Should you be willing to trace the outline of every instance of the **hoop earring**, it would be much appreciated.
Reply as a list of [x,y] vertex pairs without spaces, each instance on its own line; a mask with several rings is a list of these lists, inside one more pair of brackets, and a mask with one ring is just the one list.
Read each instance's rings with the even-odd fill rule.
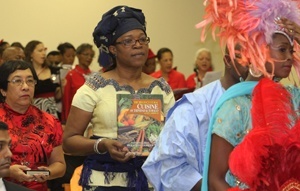
[[249,71],[252,76],[257,78],[262,76],[262,72],[258,71],[254,71],[252,67],[251,68],[250,66]]

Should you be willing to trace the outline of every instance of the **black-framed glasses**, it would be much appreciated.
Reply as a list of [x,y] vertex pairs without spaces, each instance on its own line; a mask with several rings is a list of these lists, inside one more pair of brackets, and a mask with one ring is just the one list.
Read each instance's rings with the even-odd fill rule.
[[118,44],[122,44],[126,47],[129,47],[135,45],[138,41],[139,43],[139,44],[143,45],[147,45],[150,41],[150,37],[142,37],[137,40],[133,39],[126,39],[122,41],[114,43],[117,45]]
[[18,86],[22,86],[25,82],[28,86],[32,87],[36,85],[37,83],[37,81],[33,79],[26,79],[25,81],[22,79],[12,79],[11,81],[6,81],[9,83],[13,83],[11,84]]

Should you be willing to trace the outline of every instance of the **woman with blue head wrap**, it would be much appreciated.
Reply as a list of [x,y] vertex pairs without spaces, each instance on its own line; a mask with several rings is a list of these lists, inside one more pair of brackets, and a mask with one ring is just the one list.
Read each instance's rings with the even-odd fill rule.
[[[146,37],[146,26],[145,17],[141,10],[124,6],[117,6],[109,11],[103,15],[102,20],[98,24],[95,29],[93,33],[94,41],[96,45],[99,49],[99,65],[105,68],[112,67],[116,67],[115,55],[109,50],[109,46],[113,45],[120,36],[129,31],[135,29],[140,29]],[[147,45],[150,41],[150,38],[148,38]]]
[[[97,73],[89,78],[83,86],[79,89],[74,97],[64,133],[64,148],[65,152],[84,155],[88,156],[84,163],[80,183],[84,190],[100,191],[105,190],[113,191],[134,190],[148,190],[148,184],[141,167],[146,157],[134,156],[121,142],[117,141],[117,94],[159,94],[163,95],[163,103],[164,113],[165,115],[174,103],[174,96],[169,86],[163,78],[156,79],[142,72],[142,68],[147,59],[148,53],[148,44],[150,40],[146,33],[145,18],[141,10],[125,6],[117,6],[112,9],[103,15],[101,20],[97,25],[93,33],[94,41],[100,52],[100,56],[99,61],[101,66],[105,68],[105,72],[101,74]],[[84,132],[90,121],[92,125],[92,137],[89,139],[83,137]]]

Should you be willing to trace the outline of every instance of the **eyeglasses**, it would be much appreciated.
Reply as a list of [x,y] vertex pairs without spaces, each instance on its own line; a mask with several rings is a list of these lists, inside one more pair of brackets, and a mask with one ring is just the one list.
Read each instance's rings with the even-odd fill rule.
[[22,86],[25,82],[28,86],[32,87],[36,85],[37,83],[37,81],[33,79],[26,79],[25,81],[22,79],[14,79],[10,81],[6,81],[9,83],[11,83],[17,86]]
[[140,45],[146,45],[150,42],[150,38],[148,37],[143,37],[137,40],[131,39],[126,39],[122,41],[114,43],[117,45],[118,44],[122,44],[126,47],[129,47],[135,45],[138,41]]

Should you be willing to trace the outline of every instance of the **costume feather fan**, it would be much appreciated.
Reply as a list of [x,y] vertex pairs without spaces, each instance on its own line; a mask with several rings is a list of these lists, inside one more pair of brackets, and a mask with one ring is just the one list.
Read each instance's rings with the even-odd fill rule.
[[[252,108],[251,112],[253,128],[240,144],[232,152],[229,159],[229,167],[231,171],[239,180],[248,185],[250,191],[258,190],[271,191],[280,190],[286,186],[294,183],[300,181],[300,126],[298,123],[291,129],[295,115],[293,111],[289,92],[283,86],[268,79],[262,79],[253,91]],[[237,187],[230,189],[230,191],[239,190]]]
[[[232,61],[235,57],[234,50],[235,45],[238,43],[242,46],[241,54],[247,58],[242,60],[242,65],[249,65],[250,62],[253,68],[262,72],[266,76],[271,77],[274,75],[268,73],[265,68],[265,63],[267,62],[274,63],[270,56],[267,45],[272,42],[272,34],[276,31],[284,30],[275,23],[275,18],[285,17],[300,25],[300,13],[299,9],[300,5],[300,0],[291,0],[206,0],[204,4],[206,5],[205,11],[204,20],[196,25],[197,28],[202,28],[201,36],[201,40],[204,41],[206,37],[207,26],[212,30],[213,39],[217,35],[220,39],[221,46],[227,45]],[[300,59],[296,52],[294,59],[294,63],[298,76],[300,76]],[[295,49],[299,51],[299,45],[294,42]]]

